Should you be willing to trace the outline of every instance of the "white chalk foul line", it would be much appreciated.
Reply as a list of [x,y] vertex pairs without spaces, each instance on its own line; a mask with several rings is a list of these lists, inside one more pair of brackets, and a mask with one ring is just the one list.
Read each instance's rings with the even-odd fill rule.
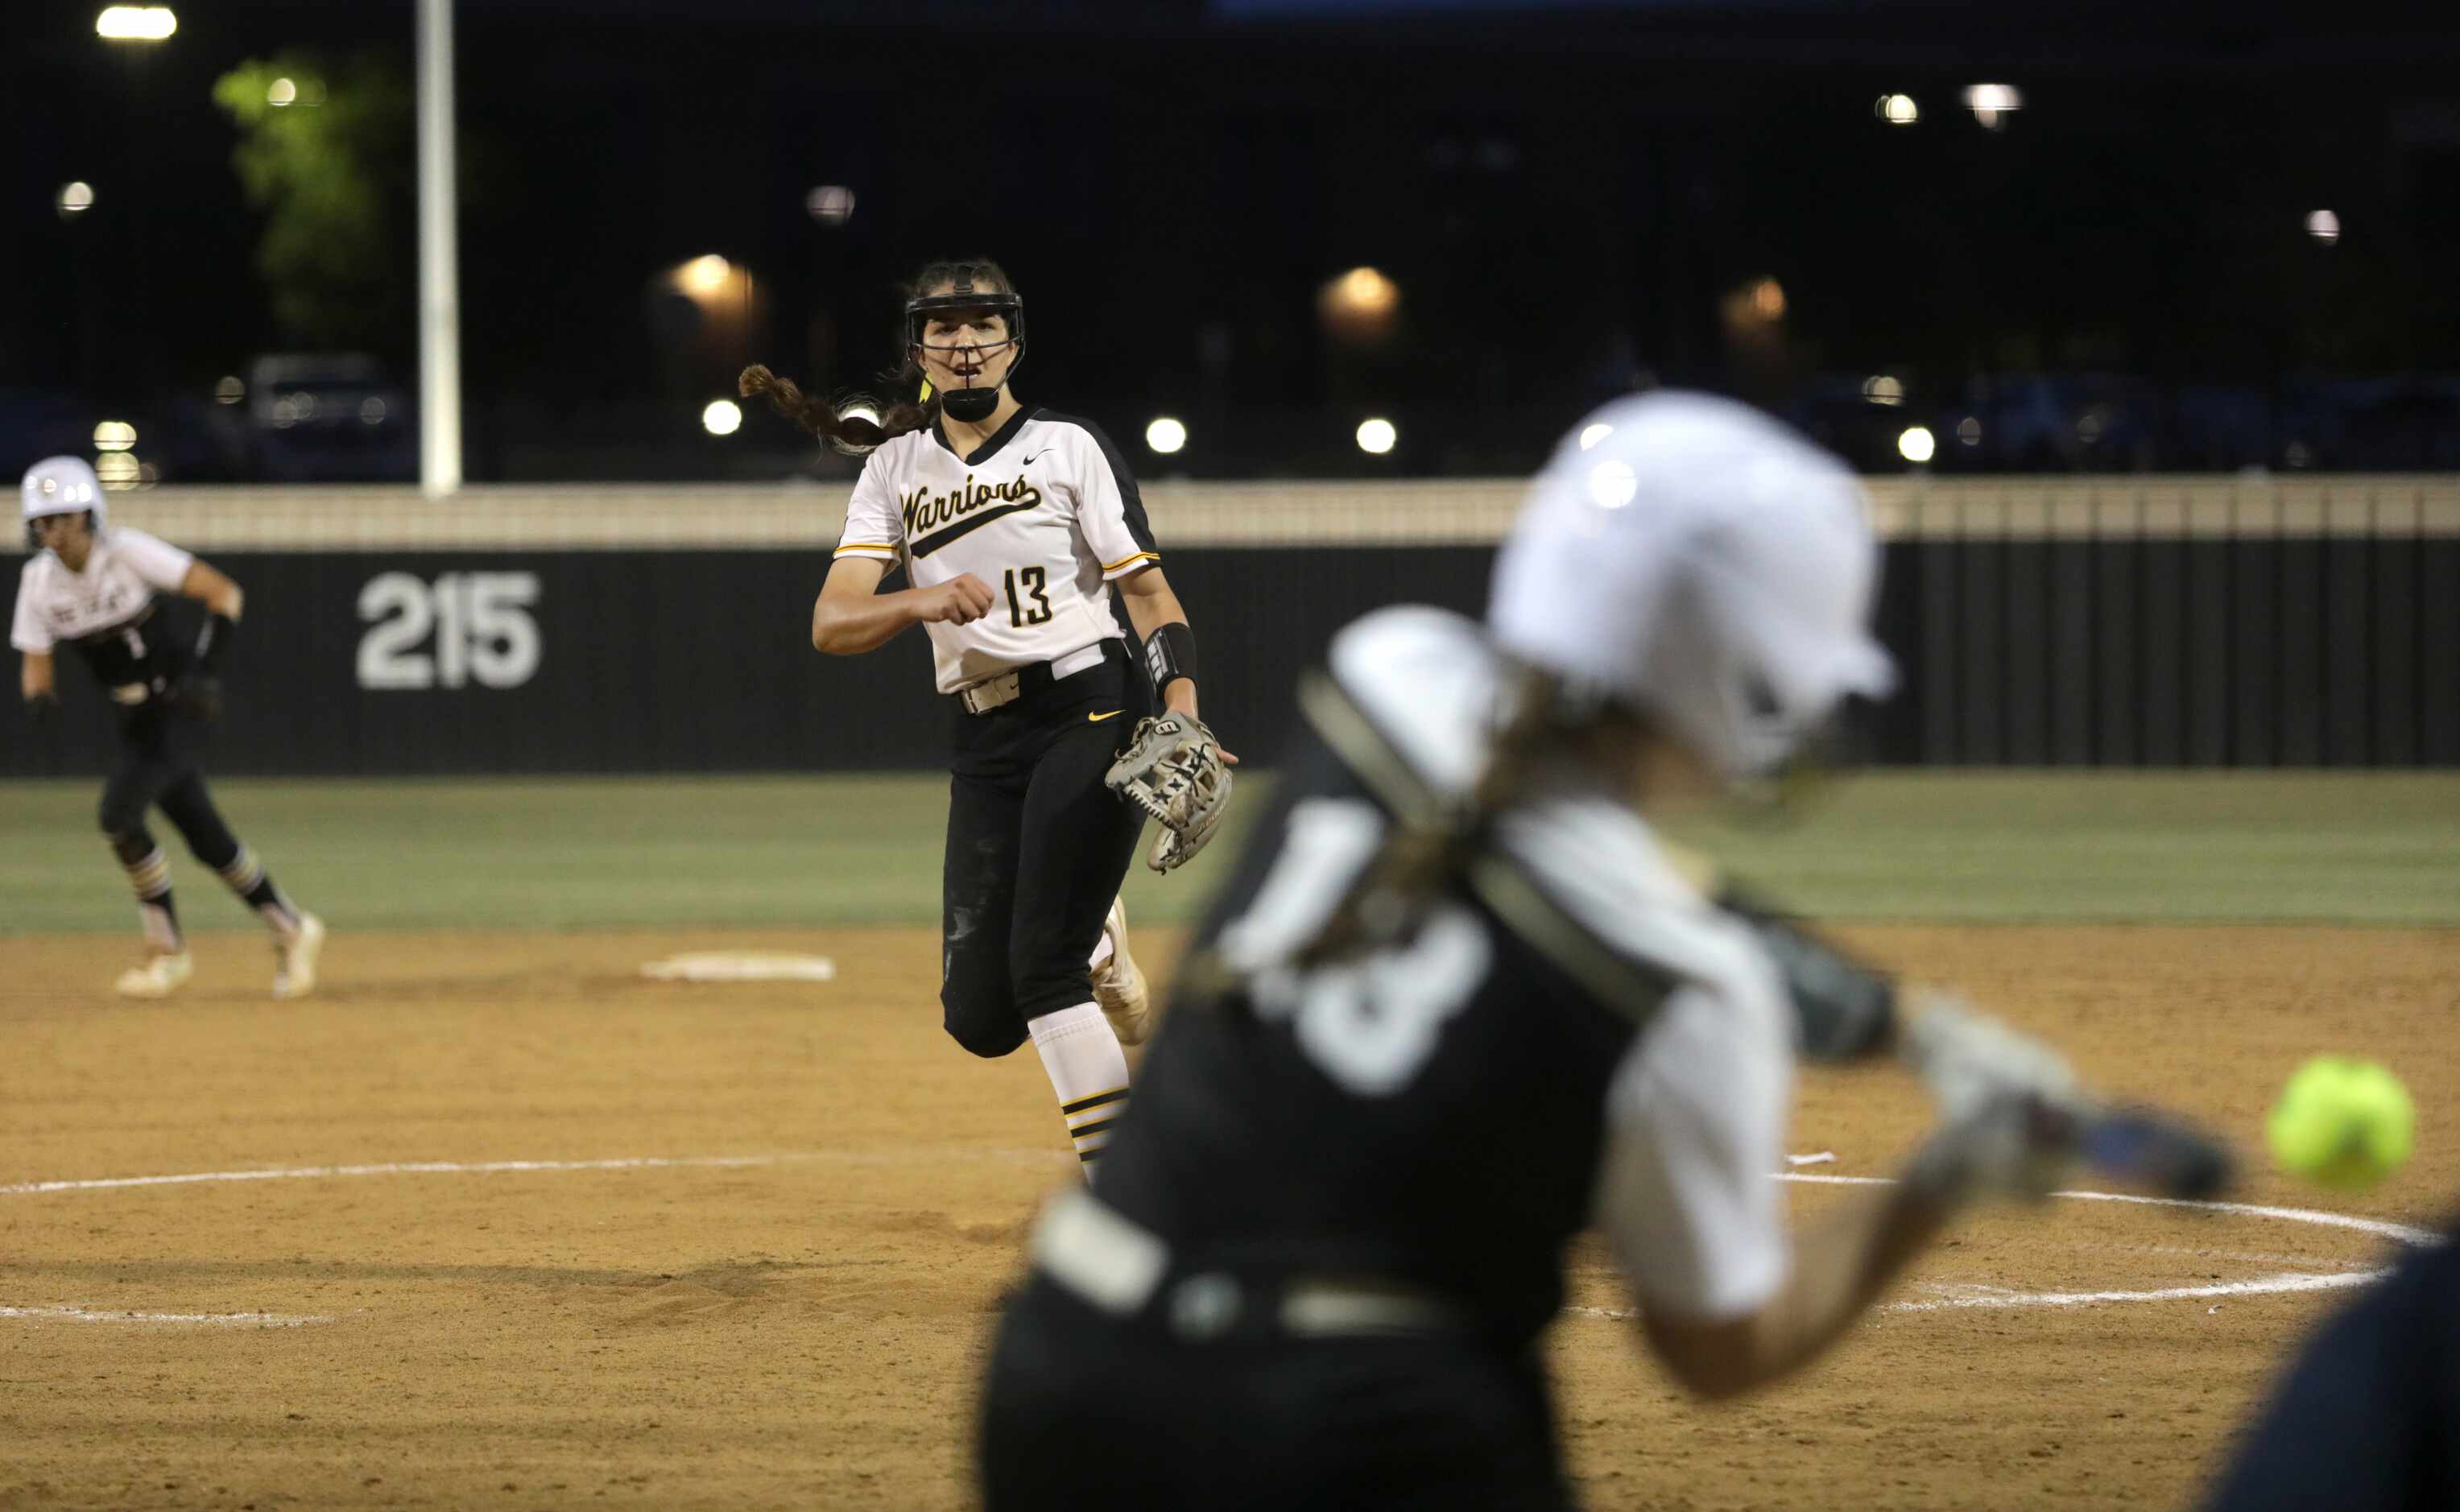
[[[665,1158],[645,1157],[574,1161],[422,1162],[383,1163],[110,1178],[26,1182],[0,1186],[0,1196],[220,1183],[431,1174],[478,1174],[689,1168],[739,1168],[848,1158],[861,1152],[809,1152],[754,1156]],[[330,1316],[248,1312],[227,1313],[156,1312],[65,1306],[0,1306],[0,1319],[135,1324],[164,1326],[296,1327],[332,1323]],[[990,1158],[1061,1159],[1065,1151],[992,1150]]]
[[[863,1152],[808,1152],[753,1156],[639,1157],[576,1161],[400,1162],[0,1184],[0,1196],[218,1183],[351,1178],[412,1174],[483,1174],[691,1168],[743,1168],[860,1157]],[[1985,1292],[1929,1301],[1890,1304],[1888,1311],[1911,1312],[1979,1308],[2054,1307],[2101,1302],[2147,1301],[2306,1292],[2359,1286],[2378,1278],[2382,1270],[2322,1274],[2297,1272],[2201,1287],[2085,1292]],[[2436,1235],[2408,1225],[2310,1209],[2067,1189],[2049,1194],[2054,1198],[2168,1207],[2351,1229],[2415,1245],[2432,1242]],[[216,1314],[111,1312],[86,1309],[0,1307],[0,1318],[55,1317],[69,1320],[281,1326],[330,1322],[327,1317],[251,1313]],[[1861,1186],[1893,1185],[1893,1179],[1789,1171],[1772,1173],[1772,1179],[1812,1184]],[[1635,1315],[1628,1310],[1566,1307],[1574,1314],[1620,1318]],[[987,1152],[996,1159],[1042,1158],[1050,1151],[1003,1150]]]
[[[2289,1293],[2360,1287],[2381,1278],[2384,1270],[2324,1273],[2292,1272],[2207,1285],[2157,1289],[2053,1292],[2028,1292],[1979,1287],[1959,1289],[1965,1294],[1888,1304],[1879,1311],[1906,1312],[1954,1310],[2069,1307],[2099,1303],[2140,1302]],[[2430,1231],[2392,1222],[2301,1208],[2077,1190],[2051,1192],[2053,1198],[2168,1207],[2349,1229],[2420,1246],[2438,1237]],[[1787,1172],[1772,1173],[1774,1180],[1825,1185],[1860,1186],[1894,1185],[1892,1178]],[[1638,1316],[1634,1310],[1569,1306],[1562,1311],[1579,1315],[1620,1319]]]
[[859,1151],[790,1153],[753,1156],[657,1158],[649,1157],[573,1161],[403,1162],[27,1182],[0,1186],[0,1196],[217,1183],[351,1178],[392,1175],[523,1173],[685,1168],[741,1168],[802,1163],[895,1164],[925,1154],[934,1159],[977,1158],[1058,1163],[1067,1152],[995,1148],[991,1150],[872,1153]]
[[517,1172],[641,1169],[671,1167],[720,1167],[774,1165],[796,1157],[634,1158],[563,1162],[541,1161],[387,1163],[21,1183],[0,1186],[0,1195],[11,1195],[232,1182],[345,1178],[403,1174],[483,1174]]
[[2382,1277],[2384,1270],[2356,1272],[2290,1272],[2226,1283],[2134,1291],[1991,1293],[1954,1296],[1887,1304],[1883,1312],[1920,1312],[1981,1308],[2072,1307],[2093,1303],[2174,1300],[2301,1292],[2363,1286]]
[[[2388,1273],[2381,1269],[2358,1272],[2289,1272],[2235,1282],[2160,1289],[2059,1292],[2024,1292],[1976,1288],[1966,1294],[1884,1304],[1877,1311],[1905,1312],[1984,1309],[2065,1308],[2100,1303],[2148,1302],[2276,1294],[2343,1289],[2366,1285]],[[1620,1319],[1639,1316],[1636,1310],[1567,1306],[1565,1312],[1582,1315]]]
[[86,1308],[75,1306],[25,1307],[0,1306],[0,1318],[7,1318],[100,1323],[284,1328],[332,1323],[333,1317],[322,1315],[297,1315],[258,1312],[215,1313],[157,1312]]
[[[2081,1190],[2059,1190],[2048,1194],[2055,1199],[2110,1202],[2184,1208],[2345,1228],[2397,1240],[2411,1245],[2432,1244],[2438,1236],[2431,1231],[2393,1222],[2301,1208]],[[1894,1184],[1893,1178],[1783,1172],[1773,1173],[1774,1180],[1814,1184],[1877,1186]]]

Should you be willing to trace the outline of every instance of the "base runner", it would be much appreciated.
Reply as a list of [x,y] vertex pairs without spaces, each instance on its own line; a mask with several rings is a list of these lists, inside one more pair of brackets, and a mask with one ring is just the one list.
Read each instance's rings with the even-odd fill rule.
[[[149,810],[159,808],[200,860],[264,918],[278,960],[271,990],[277,998],[296,998],[313,987],[326,927],[315,915],[298,909],[233,833],[215,806],[198,762],[206,729],[221,712],[220,670],[242,615],[243,596],[235,582],[201,559],[139,530],[106,526],[106,503],[93,468],[75,456],[57,456],[36,463],[22,478],[22,510],[32,556],[22,568],[11,642],[21,654],[21,692],[37,721],[53,715],[59,703],[53,654],[63,642],[74,648],[118,710],[119,756],[104,788],[98,825],[135,890],[147,955],[117,979],[117,992],[134,998],[165,998],[190,976],[194,965],[175,908],[168,860],[145,824]],[[194,648],[178,642],[157,614],[159,594],[198,599],[208,612]]]

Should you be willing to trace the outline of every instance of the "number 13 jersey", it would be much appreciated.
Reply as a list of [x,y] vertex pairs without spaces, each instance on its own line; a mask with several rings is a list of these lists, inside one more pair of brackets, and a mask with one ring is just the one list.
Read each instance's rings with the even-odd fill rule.
[[938,691],[947,694],[1027,664],[1053,660],[1122,634],[1106,585],[1160,559],[1135,480],[1106,436],[1090,422],[1028,406],[969,456],[955,453],[937,424],[892,439],[870,455],[849,502],[846,526],[832,557],[864,556],[902,566],[912,587],[933,587],[970,573],[992,591],[990,612],[968,624],[928,623]]

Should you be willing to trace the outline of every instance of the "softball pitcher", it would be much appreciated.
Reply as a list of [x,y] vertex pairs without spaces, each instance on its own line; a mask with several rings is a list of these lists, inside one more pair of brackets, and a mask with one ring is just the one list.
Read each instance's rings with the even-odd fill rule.
[[[746,370],[741,387],[844,451],[869,452],[811,622],[815,648],[836,656],[868,652],[918,622],[931,640],[937,685],[951,712],[952,781],[944,866],[943,1003],[945,1031],[975,1056],[1002,1058],[1030,1038],[1044,1062],[1077,1153],[1090,1174],[1127,1102],[1128,1069],[1123,1050],[1148,1035],[1149,993],[1129,950],[1118,891],[1148,811],[1163,821],[1152,864],[1168,871],[1201,847],[1228,797],[1227,756],[1198,719],[1195,638],[1166,578],[1134,476],[1092,423],[1019,402],[1008,388],[1025,349],[1024,299],[994,262],[933,262],[915,279],[904,306],[907,367],[900,381],[922,402],[889,405],[877,422],[803,392],[761,367]],[[1111,605],[1112,585],[1121,593],[1142,654],[1130,650]],[[908,587],[879,591],[891,569],[902,569]]]
[[[37,721],[56,712],[55,647],[73,644],[119,710],[120,754],[102,793],[98,823],[136,892],[148,958],[117,977],[117,992],[135,998],[164,998],[190,977],[193,962],[178,921],[167,859],[144,823],[147,810],[159,806],[199,861],[215,871],[268,926],[277,958],[273,996],[292,998],[311,989],[326,928],[315,915],[297,909],[229,829],[213,803],[197,761],[205,727],[220,714],[220,669],[242,614],[244,597],[235,582],[203,561],[139,530],[106,526],[106,504],[94,470],[78,457],[55,456],[36,463],[22,478],[22,511],[32,556],[22,568],[11,642],[21,654],[21,692]],[[192,651],[157,620],[158,593],[201,601],[208,617]]]

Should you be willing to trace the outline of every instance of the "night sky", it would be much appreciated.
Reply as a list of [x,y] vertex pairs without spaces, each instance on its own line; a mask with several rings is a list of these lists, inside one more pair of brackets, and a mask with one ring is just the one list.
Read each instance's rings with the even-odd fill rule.
[[[1568,5],[1516,17],[1446,2],[1397,15],[1390,0],[855,5],[809,0],[623,5],[471,0],[458,10],[466,420],[473,478],[770,474],[795,462],[794,437],[757,415],[728,442],[701,434],[699,409],[749,359],[833,387],[865,381],[895,362],[897,280],[928,257],[984,253],[1004,261],[1027,295],[1034,345],[1018,389],[1138,436],[1152,413],[1181,415],[1195,438],[1172,467],[1197,475],[1495,473],[1526,468],[1581,409],[1640,383],[1707,384],[1817,420],[1851,455],[1910,413],[1955,415],[2044,373],[2165,416],[2193,386],[2265,396],[2256,452],[2282,447],[2293,388],[2333,376],[2460,373],[2460,72],[2450,22],[2276,21],[2245,8],[2072,6]],[[245,201],[232,160],[241,132],[211,97],[218,76],[284,54],[346,89],[411,85],[412,9],[405,4],[196,4],[157,49],[100,42],[89,5],[53,6],[11,34],[42,88],[17,87],[0,154],[0,253],[13,294],[0,309],[0,441],[29,434],[29,413],[210,414],[213,383],[262,352],[347,345],[374,351],[414,390],[413,148],[407,126],[368,152],[345,325],[317,330],[286,317],[256,265],[267,218]],[[1389,276],[1401,298],[1389,326],[1347,343],[1318,316],[1321,286],[1361,264]],[[713,311],[676,294],[672,271],[710,253],[750,274]],[[2157,427],[2117,465],[2193,466],[2266,458],[2196,454]],[[2025,106],[1989,130],[1960,100],[1984,79],[2018,85]],[[1366,412],[1398,419],[1402,448],[1370,460],[1348,438]],[[821,184],[853,191],[850,220],[816,220],[806,196]],[[1864,416],[1859,385],[1884,373],[1907,403]],[[71,179],[94,185],[95,208],[64,219],[53,202]],[[1919,101],[1919,121],[1891,127],[1874,105],[1895,92]],[[2337,242],[2307,234],[2319,207],[2340,218]],[[2029,465],[1993,445],[1971,465]]]

